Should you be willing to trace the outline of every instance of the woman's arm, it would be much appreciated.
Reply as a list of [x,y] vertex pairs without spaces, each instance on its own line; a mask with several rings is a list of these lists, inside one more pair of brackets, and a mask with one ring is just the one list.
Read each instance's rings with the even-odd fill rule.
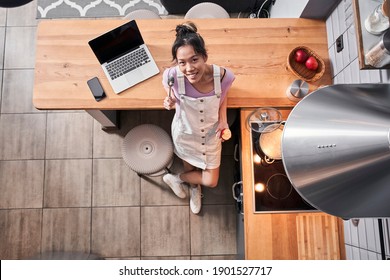
[[229,127],[227,121],[227,96],[225,96],[224,100],[220,106],[219,109],[219,123],[216,130],[217,135],[220,136],[220,132],[221,134],[222,130],[230,128]]
[[[227,107],[228,91],[231,86],[231,85],[234,80],[234,75],[230,72],[228,73],[227,69],[223,68],[221,68],[222,77],[221,80],[221,84],[223,81],[223,87],[225,91],[226,89],[226,95],[222,98],[224,98],[221,104],[220,103],[219,114],[219,121],[218,126],[216,130],[217,136],[221,137],[221,135],[224,129],[229,130],[229,126],[227,120]],[[223,138],[222,141],[224,141]]]

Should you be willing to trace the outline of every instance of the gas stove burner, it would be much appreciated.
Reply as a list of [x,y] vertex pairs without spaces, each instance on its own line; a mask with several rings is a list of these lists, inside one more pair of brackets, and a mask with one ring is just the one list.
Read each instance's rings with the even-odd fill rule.
[[268,179],[267,184],[267,191],[269,195],[273,198],[277,200],[283,200],[287,198],[291,195],[292,191],[292,186],[288,178],[285,174],[279,173],[275,173],[277,174],[274,174]]

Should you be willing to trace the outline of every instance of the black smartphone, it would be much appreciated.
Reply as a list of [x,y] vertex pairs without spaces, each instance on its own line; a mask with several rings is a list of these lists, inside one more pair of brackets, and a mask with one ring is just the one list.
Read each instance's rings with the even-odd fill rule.
[[87,83],[96,101],[99,101],[103,99],[106,95],[102,86],[98,78],[96,77],[93,78],[87,81]]

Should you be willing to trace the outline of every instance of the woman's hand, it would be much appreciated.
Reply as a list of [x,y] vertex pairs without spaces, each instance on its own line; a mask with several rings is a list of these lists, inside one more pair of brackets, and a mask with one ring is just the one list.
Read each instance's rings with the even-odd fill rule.
[[216,130],[216,137],[220,138],[222,142],[223,142],[229,139],[231,135],[230,133],[230,136],[226,139],[222,138],[222,136],[224,132],[224,130],[228,131],[229,130],[229,126],[227,122],[219,122],[219,123]]
[[168,96],[166,97],[165,98],[163,104],[165,109],[170,110],[174,108],[176,101],[176,99]]

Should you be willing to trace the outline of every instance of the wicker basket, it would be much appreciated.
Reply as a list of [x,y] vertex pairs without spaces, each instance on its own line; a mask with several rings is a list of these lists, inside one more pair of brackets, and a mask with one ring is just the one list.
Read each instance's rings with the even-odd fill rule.
[[[325,71],[325,64],[322,58],[317,55],[314,51],[307,47],[303,46],[298,46],[291,51],[287,59],[287,64],[289,69],[299,78],[308,82],[314,82],[320,79],[323,75]],[[309,57],[311,56],[315,57],[318,62],[318,67],[316,71],[311,70],[307,69],[304,63],[299,63],[295,61],[294,57],[295,53],[298,49],[302,49],[303,50],[307,53]]]

